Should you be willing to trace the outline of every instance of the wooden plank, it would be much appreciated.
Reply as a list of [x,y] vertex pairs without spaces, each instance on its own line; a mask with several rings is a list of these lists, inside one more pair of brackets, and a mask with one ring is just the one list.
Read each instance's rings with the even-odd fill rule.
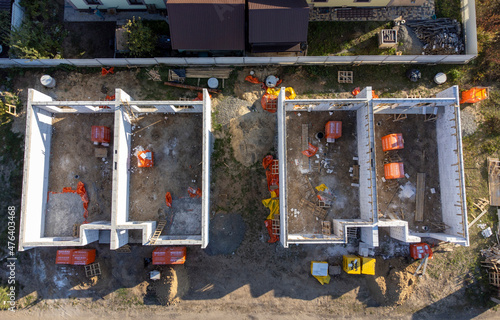
[[490,200],[490,206],[500,206],[500,162],[497,158],[488,158],[488,181]]
[[488,212],[488,209],[486,209],[480,214],[469,224],[468,225],[469,230],[482,216]]
[[186,78],[213,78],[211,77],[222,79],[228,79],[233,69],[229,68],[187,68],[186,71]]
[[417,173],[417,180],[416,201],[416,208],[415,221],[423,221],[424,204],[425,196],[425,173]]
[[308,137],[308,124],[302,124],[302,138],[301,151],[307,150],[309,146],[308,145],[309,142]]

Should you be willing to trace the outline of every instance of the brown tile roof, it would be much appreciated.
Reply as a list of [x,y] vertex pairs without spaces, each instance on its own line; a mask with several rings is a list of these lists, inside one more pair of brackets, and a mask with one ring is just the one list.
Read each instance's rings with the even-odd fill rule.
[[167,0],[167,7],[171,34],[172,48],[178,50],[245,50],[245,0]]

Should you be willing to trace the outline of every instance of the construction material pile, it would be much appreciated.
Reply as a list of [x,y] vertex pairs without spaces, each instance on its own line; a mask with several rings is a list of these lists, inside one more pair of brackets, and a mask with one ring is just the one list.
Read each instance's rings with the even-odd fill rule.
[[491,247],[487,249],[483,249],[481,250],[481,254],[485,259],[482,263],[483,266],[496,271],[496,272],[500,272],[500,245],[496,245]]
[[459,54],[463,53],[465,48],[462,33],[461,25],[457,20],[446,18],[439,18],[441,19],[410,21],[406,23],[406,26],[412,29],[416,34],[419,39],[424,45],[423,50],[423,54],[434,55],[440,54],[444,55],[449,54]]

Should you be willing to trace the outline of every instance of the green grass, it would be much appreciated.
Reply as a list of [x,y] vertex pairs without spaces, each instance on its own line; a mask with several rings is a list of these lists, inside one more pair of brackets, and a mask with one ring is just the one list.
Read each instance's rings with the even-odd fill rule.
[[436,17],[439,18],[448,18],[455,19],[459,21],[461,21],[461,12],[460,14],[461,1],[459,0],[436,0],[435,3]]
[[390,25],[386,22],[310,22],[308,29],[308,55],[312,56],[339,55],[384,54],[385,51],[378,49],[377,35],[374,31],[379,28],[384,28]]

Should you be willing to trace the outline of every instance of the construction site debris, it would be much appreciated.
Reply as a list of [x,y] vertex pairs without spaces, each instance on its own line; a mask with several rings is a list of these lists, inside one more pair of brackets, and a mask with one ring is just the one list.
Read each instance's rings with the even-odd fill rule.
[[143,151],[138,151],[137,154],[138,163],[137,166],[141,168],[144,167],[153,167],[154,159],[153,152],[149,150],[145,150]]
[[424,45],[423,50],[424,48],[423,54],[440,54],[444,55],[453,54],[462,54],[465,49],[460,22],[456,20],[447,18],[441,18],[439,19],[410,21],[406,23],[406,26],[412,29],[416,34],[419,39]]
[[[88,214],[88,206],[89,200],[88,195],[83,182],[79,181],[77,185],[77,189],[75,190],[71,189],[71,187],[64,187],[61,193],[74,193],[79,194],[83,203],[84,212],[83,217],[84,215],[84,224],[89,223],[87,222]],[[53,194],[58,192],[49,192]]]
[[188,187],[188,189],[187,190],[190,198],[200,198],[202,196],[202,192],[200,188],[196,188],[196,189],[192,187]]
[[111,67],[107,69],[103,67],[101,69],[101,75],[104,76],[108,74],[114,74],[114,67]]
[[172,197],[170,192],[167,192],[165,196],[166,204],[167,206],[171,208],[172,206]]
[[209,89],[197,86],[188,85],[179,83],[171,82],[164,82],[164,86],[165,85],[173,87],[181,88],[190,90],[201,91],[204,89],[212,93],[219,93],[222,91],[220,90],[208,88]]
[[308,143],[308,149],[302,151],[302,154],[309,158],[313,156],[317,153],[318,149],[319,148],[315,146],[310,143]]

